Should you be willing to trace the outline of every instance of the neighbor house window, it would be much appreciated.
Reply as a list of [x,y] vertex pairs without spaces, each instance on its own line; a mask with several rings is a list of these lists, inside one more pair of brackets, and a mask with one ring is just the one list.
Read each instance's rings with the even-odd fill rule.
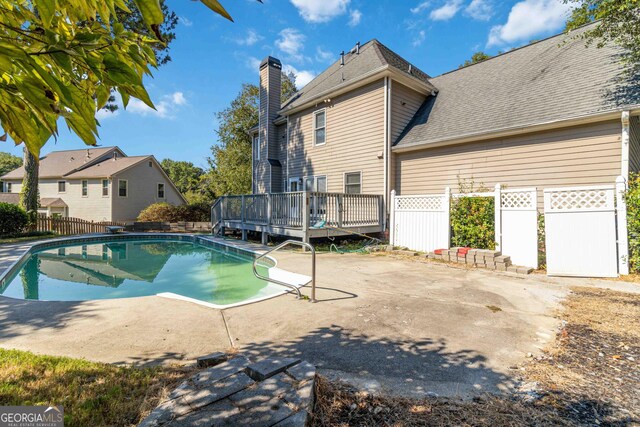
[[163,199],[165,196],[165,184],[163,183],[158,183],[157,186],[157,197],[161,199]]
[[345,174],[345,193],[350,194],[361,194],[361,172],[352,172]]
[[12,183],[7,182],[6,184],[5,182],[5,190],[7,193],[11,193],[12,191]]
[[58,181],[58,192],[61,193],[65,193],[66,191],[66,181]]
[[88,181],[86,180],[82,180],[82,196],[84,197],[88,196]]
[[127,197],[128,193],[128,181],[126,180],[118,180],[118,195],[121,197]]
[[326,115],[325,110],[321,110],[314,113],[314,145],[320,145],[325,144],[326,140]]
[[102,181],[102,196],[108,196],[109,194],[109,180],[105,180],[107,179],[103,180]]
[[259,161],[260,159],[260,145],[259,140],[260,142],[259,136],[255,136],[253,139],[254,159],[255,161]]

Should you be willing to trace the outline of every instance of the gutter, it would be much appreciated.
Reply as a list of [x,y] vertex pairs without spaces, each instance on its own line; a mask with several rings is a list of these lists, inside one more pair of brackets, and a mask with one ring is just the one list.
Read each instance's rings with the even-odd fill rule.
[[[429,142],[423,142],[392,147],[392,151],[398,153],[466,143],[503,137],[513,136],[541,131],[547,130],[551,130],[564,127],[598,122],[612,120],[619,120],[622,109],[604,113],[600,113],[574,117],[567,119],[557,120],[533,124],[515,126],[484,132],[459,136],[451,138],[444,138]],[[640,108],[629,110],[632,116],[640,115]]]

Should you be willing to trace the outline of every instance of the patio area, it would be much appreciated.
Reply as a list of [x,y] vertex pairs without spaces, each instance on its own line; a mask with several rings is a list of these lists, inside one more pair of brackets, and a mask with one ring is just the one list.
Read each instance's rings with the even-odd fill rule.
[[[557,326],[554,311],[572,284],[594,282],[587,280],[553,280],[542,276],[522,277],[463,269],[384,256],[349,254],[319,254],[317,263],[318,303],[314,304],[286,295],[257,303],[221,310],[209,308],[187,302],[156,297],[70,302],[27,301],[0,297],[0,346],[33,351],[37,353],[81,357],[97,361],[146,365],[194,362],[196,357],[216,351],[241,352],[255,359],[271,356],[303,358],[318,366],[319,373],[329,377],[339,377],[366,389],[403,395],[422,396],[430,394],[469,396],[477,392],[508,390],[516,383],[518,365],[530,353],[535,354],[553,337]],[[279,266],[303,273],[308,255],[300,253],[278,254]],[[7,245],[0,249],[6,255],[11,247]]]

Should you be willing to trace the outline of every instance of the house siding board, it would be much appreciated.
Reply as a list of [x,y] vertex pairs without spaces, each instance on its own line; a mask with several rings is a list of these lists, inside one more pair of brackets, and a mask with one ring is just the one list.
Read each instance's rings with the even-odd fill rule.
[[[175,205],[180,205],[184,204],[183,200],[175,189],[168,181],[160,170],[160,165],[153,160],[152,167],[148,167],[148,162],[144,161],[129,169],[123,171],[117,174],[112,177],[112,185],[113,221],[132,221],[136,219],[141,211],[152,203],[165,202]],[[128,197],[119,197],[118,192],[118,179],[128,180]],[[165,199],[157,199],[157,183],[165,183]]]
[[393,81],[391,91],[390,121],[391,129],[390,135],[392,146],[397,141],[399,137],[426,99],[426,96],[400,83]]
[[630,118],[630,128],[629,157],[629,168],[630,172],[640,172],[640,116],[634,116]]
[[[321,103],[316,107],[289,116],[290,133],[289,152],[289,178],[317,175],[327,175],[328,192],[344,192],[344,172],[362,171],[362,192],[370,194],[383,194],[383,159],[378,158],[378,154],[384,150],[384,84],[382,79],[368,85],[333,99],[330,104]],[[326,145],[313,146],[313,112],[326,107]]]
[[[88,183],[88,189],[86,198],[82,196],[82,179],[77,179],[69,180],[52,178],[39,180],[39,188],[40,198],[60,198],[68,205],[67,214],[69,217],[80,218],[91,221],[112,221],[111,202],[111,197],[102,197],[102,188],[100,179],[87,179]],[[66,192],[62,193],[58,193],[58,181],[66,180]]]
[[[395,185],[397,192],[402,195],[440,193],[448,186],[457,193],[459,179],[472,180],[477,184],[492,188],[497,183],[511,187],[536,187],[540,190],[549,187],[601,184],[612,184],[621,172],[621,126],[619,120],[526,135],[395,154],[397,167]],[[538,205],[542,208],[542,192],[538,191]]]

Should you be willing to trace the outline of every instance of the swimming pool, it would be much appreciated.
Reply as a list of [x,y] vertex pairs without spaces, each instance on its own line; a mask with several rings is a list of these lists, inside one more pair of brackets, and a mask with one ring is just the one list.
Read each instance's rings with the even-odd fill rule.
[[[152,239],[136,238],[93,241],[89,240],[63,242],[34,249],[13,268],[11,273],[0,283],[0,295],[20,299],[58,301],[75,301],[137,297],[156,295],[189,300],[220,308],[261,300],[285,293],[286,288],[255,278],[252,268],[253,254],[212,244],[195,237],[191,239],[156,238]],[[277,268],[258,267],[261,274],[272,275]]]

